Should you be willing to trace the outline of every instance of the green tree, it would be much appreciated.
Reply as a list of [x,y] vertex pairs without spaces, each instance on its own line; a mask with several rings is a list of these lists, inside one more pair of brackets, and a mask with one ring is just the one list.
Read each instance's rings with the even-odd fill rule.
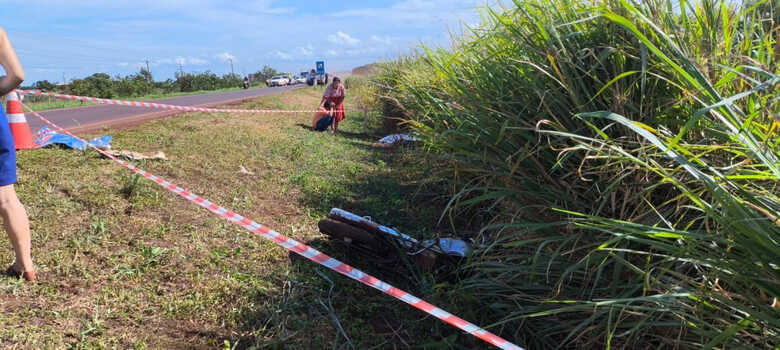
[[50,91],[54,91],[56,87],[56,85],[52,83],[47,80],[42,80],[44,81],[37,81],[34,85],[35,88],[39,90],[50,92]]
[[89,89],[95,93],[89,96],[93,96],[103,98],[111,98],[115,95],[113,88],[113,82],[111,78],[108,74],[102,73],[96,73],[91,76],[84,79],[84,82],[91,88]]
[[143,79],[150,83],[152,83],[154,82],[152,74],[147,70],[145,68],[141,68],[139,73],[138,75],[142,77],[143,77]]
[[69,91],[71,94],[85,96],[93,96],[96,94],[96,90],[94,88],[89,82],[84,79],[74,79],[71,83],[69,87]]
[[265,65],[262,70],[259,71],[253,74],[252,75],[252,80],[255,81],[265,81],[270,78],[274,76],[279,74],[279,72],[275,69],[267,65]]

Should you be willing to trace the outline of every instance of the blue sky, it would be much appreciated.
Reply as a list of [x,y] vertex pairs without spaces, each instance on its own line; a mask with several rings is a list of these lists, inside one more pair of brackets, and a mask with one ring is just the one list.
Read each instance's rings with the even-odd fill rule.
[[2,11],[0,25],[7,31],[27,73],[27,85],[43,79],[58,82],[83,77],[96,72],[126,75],[136,72],[148,59],[154,79],[161,80],[171,77],[181,64],[184,71],[212,71],[218,74],[230,73],[229,59],[233,60],[235,71],[240,74],[255,72],[266,64],[283,71],[297,72],[303,69],[311,69],[318,58],[326,61],[326,69],[331,72],[347,70],[359,65],[409,52],[421,43],[447,46],[451,32],[460,32],[462,23],[479,23],[479,14],[476,8],[485,4],[487,0],[385,0],[367,1],[345,0],[319,1],[289,0],[252,0],[234,1],[186,0],[0,0]]

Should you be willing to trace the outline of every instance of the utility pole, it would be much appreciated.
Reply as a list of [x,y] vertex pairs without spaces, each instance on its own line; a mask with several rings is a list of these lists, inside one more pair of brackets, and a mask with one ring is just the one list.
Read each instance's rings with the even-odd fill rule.
[[150,83],[153,82],[152,79],[149,65],[149,61],[148,59],[145,61],[146,65],[146,71],[150,79],[149,80]]
[[228,58],[228,59],[230,62],[231,70],[231,74],[234,75],[235,75],[233,67],[233,62],[232,58]]
[[183,70],[182,65],[180,62],[178,65],[179,66],[179,70],[180,74],[183,74]]

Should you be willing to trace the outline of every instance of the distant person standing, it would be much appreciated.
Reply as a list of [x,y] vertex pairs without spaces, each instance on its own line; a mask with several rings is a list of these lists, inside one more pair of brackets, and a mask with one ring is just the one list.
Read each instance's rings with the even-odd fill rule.
[[310,72],[308,77],[307,80],[308,85],[311,86],[317,85],[317,74],[315,70],[313,68]]
[[346,95],[344,86],[342,85],[339,77],[334,77],[332,83],[326,87],[320,106],[320,108],[324,108],[326,102],[331,102],[335,109],[333,116],[333,128],[331,132],[335,134],[338,130],[338,124],[343,120],[345,116],[343,103],[345,99]]
[[329,77],[328,73],[325,73],[325,84],[327,85],[329,82]]
[[[13,276],[22,277],[29,281],[35,281],[35,271],[31,256],[31,239],[29,223],[27,214],[15,191],[14,185],[17,181],[15,148],[7,118],[2,108],[0,108],[0,216],[2,216],[5,229],[9,237],[15,253],[15,260],[5,273]],[[0,27],[0,63],[7,75],[0,78],[0,96],[4,96],[18,87],[24,81],[24,72],[13,48],[4,30]]]

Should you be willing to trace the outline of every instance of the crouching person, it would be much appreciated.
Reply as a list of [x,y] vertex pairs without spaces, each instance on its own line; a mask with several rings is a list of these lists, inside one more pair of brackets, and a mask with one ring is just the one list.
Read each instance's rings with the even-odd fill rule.
[[323,106],[319,108],[315,115],[313,121],[312,126],[316,131],[325,132],[329,127],[334,128],[334,123],[336,111],[333,103],[329,101],[326,101]]

